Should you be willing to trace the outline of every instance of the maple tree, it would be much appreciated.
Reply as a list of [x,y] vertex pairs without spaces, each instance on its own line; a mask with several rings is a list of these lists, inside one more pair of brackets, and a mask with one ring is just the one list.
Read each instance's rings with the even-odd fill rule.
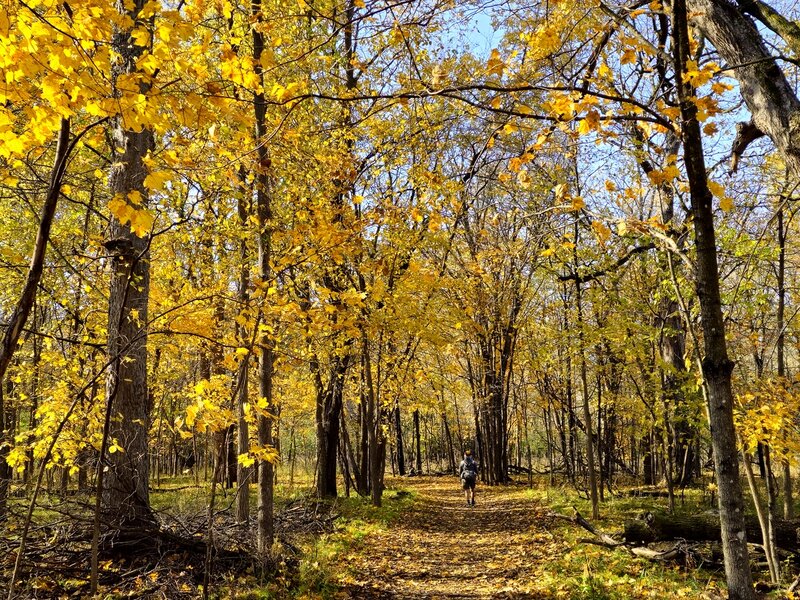
[[[543,468],[590,495],[595,519],[607,494],[632,481],[666,485],[671,510],[676,492],[702,479],[707,459],[714,458],[730,598],[751,598],[739,467],[758,496],[753,459],[765,484],[764,535],[793,510],[792,467],[796,459],[795,374],[797,358],[795,214],[797,96],[786,67],[764,41],[779,41],[796,54],[797,28],[776,9],[757,1],[687,0],[685,4],[466,3],[353,0],[230,2],[75,2],[10,4],[0,14],[0,245],[3,342],[0,357],[0,515],[6,515],[11,486],[26,486],[32,512],[45,481],[65,493],[72,484],[96,495],[94,571],[105,540],[160,529],[149,486],[188,472],[237,492],[237,522],[250,521],[250,483],[257,484],[256,554],[266,568],[275,549],[275,488],[308,474],[319,499],[337,497],[341,484],[381,506],[387,471],[454,471],[461,450],[475,449],[485,483],[496,485]],[[491,19],[497,31],[484,50],[470,34]],[[212,490],[206,539],[213,544],[214,495]],[[742,100],[753,118],[735,128]],[[772,579],[782,576],[774,553],[769,558]],[[772,485],[779,464],[783,486]]]

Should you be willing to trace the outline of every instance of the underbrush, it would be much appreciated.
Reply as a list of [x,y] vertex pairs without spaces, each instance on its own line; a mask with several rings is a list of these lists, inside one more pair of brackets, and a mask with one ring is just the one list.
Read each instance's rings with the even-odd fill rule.
[[[635,557],[623,548],[613,549],[585,542],[593,536],[579,525],[557,518],[554,532],[571,550],[561,555],[555,555],[547,568],[552,588],[561,597],[579,600],[622,600],[644,598],[725,598],[725,577],[721,565],[721,556],[716,564],[661,562]],[[607,494],[600,506],[600,520],[591,522],[599,530],[621,540],[626,521],[639,518],[649,512],[667,512],[669,508],[667,497],[634,496],[630,490],[619,490],[614,494]],[[572,517],[576,509],[584,518],[591,519],[591,500],[567,485],[555,488],[542,486],[526,490],[526,497],[560,515]],[[674,515],[692,515],[716,509],[716,500],[704,484],[676,493]],[[763,586],[769,581],[769,574],[754,567],[754,579]],[[782,592],[774,591],[759,598],[786,598]],[[711,554],[712,543],[700,546],[707,554]],[[784,562],[784,568],[792,573],[797,567]],[[664,542],[664,548],[671,546],[673,542]],[[564,573],[577,574],[565,579]]]
[[[145,597],[198,598],[253,600],[330,597],[334,592],[333,577],[340,569],[337,558],[346,550],[362,547],[372,533],[385,529],[413,499],[411,493],[386,490],[382,508],[372,507],[368,498],[351,497],[319,502],[309,491],[311,482],[299,478],[290,485],[282,483],[275,486],[275,542],[270,563],[261,568],[252,553],[257,518],[256,485],[250,485],[251,520],[247,526],[235,523],[236,491],[216,486],[213,523],[214,557],[208,591],[203,590],[205,565],[204,550],[208,534],[209,483],[189,475],[163,479],[150,491],[151,506],[167,536],[179,536],[192,545],[190,552],[153,545],[152,552],[131,551],[127,555],[114,551],[112,556],[101,556],[99,567],[99,598]],[[18,597],[84,597],[88,590],[94,496],[72,491],[65,496],[43,493],[37,503],[16,587]],[[7,521],[2,524],[0,550],[0,594],[6,595],[28,499],[12,493]],[[231,561],[234,554],[242,559]]]
[[305,540],[301,546],[302,550],[297,587],[290,595],[300,598],[332,598],[339,587],[335,582],[348,568],[341,559],[348,552],[363,548],[370,536],[386,531],[412,502],[415,495],[403,490],[385,490],[381,507],[372,506],[369,499],[356,496],[348,498],[339,498],[330,503],[331,510],[338,515],[333,532]]

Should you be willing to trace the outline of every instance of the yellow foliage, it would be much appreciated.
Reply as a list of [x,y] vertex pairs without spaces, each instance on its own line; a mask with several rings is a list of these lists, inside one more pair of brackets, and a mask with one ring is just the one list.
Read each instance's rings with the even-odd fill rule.
[[611,235],[611,230],[602,222],[597,220],[593,220],[591,224],[592,229],[597,237],[599,242],[604,246],[607,241]]
[[747,390],[737,396],[737,409],[735,415],[736,428],[747,452],[754,452],[759,443],[769,446],[778,459],[794,462],[800,449],[798,442],[796,416],[800,408],[800,396],[792,383],[778,379],[764,379],[756,382]]
[[506,68],[506,64],[502,59],[500,53],[497,49],[492,49],[489,59],[486,66],[486,73],[491,76],[493,75],[502,76]]

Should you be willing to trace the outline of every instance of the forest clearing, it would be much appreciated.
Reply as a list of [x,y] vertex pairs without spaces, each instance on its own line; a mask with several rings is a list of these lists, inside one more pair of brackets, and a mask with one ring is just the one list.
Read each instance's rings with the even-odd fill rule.
[[14,598],[489,597],[790,599],[799,595],[797,485],[800,450],[800,253],[795,245],[800,176],[800,12],[787,0],[281,0],[8,0],[0,8],[0,590]]

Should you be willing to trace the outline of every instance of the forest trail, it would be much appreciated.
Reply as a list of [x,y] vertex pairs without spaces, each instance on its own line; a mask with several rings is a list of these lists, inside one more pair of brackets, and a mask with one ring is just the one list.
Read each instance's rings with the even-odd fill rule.
[[417,493],[413,506],[385,531],[367,538],[361,548],[344,556],[341,598],[452,599],[495,598],[555,598],[537,579],[543,566],[556,552],[565,551],[566,547],[545,508],[524,497],[524,490],[518,487],[491,487],[478,484],[475,507],[467,507],[457,477],[405,479],[402,486]]

